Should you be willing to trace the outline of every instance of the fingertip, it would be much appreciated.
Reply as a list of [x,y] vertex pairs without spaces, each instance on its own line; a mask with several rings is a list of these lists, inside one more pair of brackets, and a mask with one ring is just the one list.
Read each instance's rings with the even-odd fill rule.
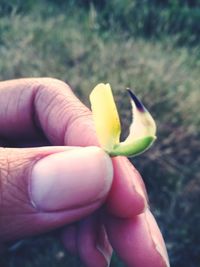
[[123,157],[115,157],[113,159],[114,177],[111,189],[108,197],[106,202],[107,210],[112,214],[118,217],[125,218],[130,218],[144,212],[148,205],[146,195],[142,186],[141,179],[139,174],[133,167],[130,163],[127,158]]

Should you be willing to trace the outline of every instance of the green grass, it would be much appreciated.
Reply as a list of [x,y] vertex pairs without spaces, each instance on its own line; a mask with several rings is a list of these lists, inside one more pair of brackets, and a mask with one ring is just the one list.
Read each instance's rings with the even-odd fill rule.
[[[130,118],[129,101],[125,91],[126,87],[134,88],[135,92],[144,102],[155,118],[158,126],[158,139],[154,147],[148,152],[133,161],[143,175],[150,197],[151,205],[165,236],[173,267],[191,267],[198,266],[200,254],[197,235],[200,230],[197,223],[200,218],[199,210],[200,180],[198,169],[200,162],[199,152],[200,122],[199,108],[200,98],[200,49],[198,45],[192,47],[175,45],[174,36],[166,35],[162,38],[146,39],[130,31],[110,25],[107,29],[99,21],[100,14],[95,6],[90,4],[88,9],[78,8],[62,8],[50,2],[42,4],[29,2],[25,9],[24,5],[22,10],[11,7],[5,16],[0,17],[0,80],[26,77],[51,76],[68,82],[85,104],[89,105],[88,96],[92,88],[99,82],[109,82],[112,86],[119,108],[124,130],[123,137],[127,134]],[[60,258],[56,256],[63,248],[54,238],[46,236],[35,240],[25,249],[6,255],[0,262],[5,267],[73,266],[82,266],[79,262],[64,255]],[[114,258],[113,266],[121,266]],[[28,12],[24,12],[27,8]]]

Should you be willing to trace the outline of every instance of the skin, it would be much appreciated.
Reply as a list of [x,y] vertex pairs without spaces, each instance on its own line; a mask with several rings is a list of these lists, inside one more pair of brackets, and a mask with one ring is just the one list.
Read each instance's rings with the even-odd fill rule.
[[29,78],[0,82],[0,205],[0,250],[8,242],[35,235],[62,227],[61,237],[66,248],[73,253],[77,253],[87,267],[93,266],[100,267],[108,266],[112,253],[112,246],[128,267],[161,267],[168,266],[165,246],[158,227],[147,207],[147,196],[143,182],[139,174],[125,157],[116,157],[111,159],[102,149],[98,148],[99,144],[95,132],[90,110],[77,99],[68,85],[61,81],[51,78]]

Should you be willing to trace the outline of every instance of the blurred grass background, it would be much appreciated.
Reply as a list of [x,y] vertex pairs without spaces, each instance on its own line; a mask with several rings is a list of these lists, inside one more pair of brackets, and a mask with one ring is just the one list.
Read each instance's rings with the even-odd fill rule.
[[[200,0],[109,0],[76,0],[63,1],[59,0],[29,0],[25,1],[19,0],[0,0],[0,79],[3,80],[31,76],[51,76],[68,82],[85,104],[89,105],[88,96],[92,88],[99,82],[107,82],[111,83],[119,108],[124,128],[128,129],[128,125],[130,120],[129,101],[124,88],[129,87],[134,89],[136,93],[144,102],[155,118],[158,126],[158,140],[150,151],[132,160],[144,178],[150,198],[151,207],[158,221],[166,240],[172,267],[200,267],[200,176],[199,172],[200,158],[200,117],[199,113],[200,97]],[[61,244],[53,236],[49,235],[31,240],[22,248],[4,255],[0,260],[0,267],[36,267],[45,266],[52,267],[73,266],[82,266],[79,260],[66,254]],[[111,266],[123,266],[118,259],[114,256]],[[125,129],[123,136],[127,134]]]

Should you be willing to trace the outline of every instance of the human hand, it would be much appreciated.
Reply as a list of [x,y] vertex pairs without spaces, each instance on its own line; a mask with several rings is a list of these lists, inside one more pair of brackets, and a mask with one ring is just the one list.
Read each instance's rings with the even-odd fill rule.
[[[110,159],[108,155],[99,148],[92,122],[90,111],[76,98],[68,86],[64,83],[55,79],[47,78],[39,79],[23,79],[1,82],[0,87],[0,146],[0,211],[0,242],[2,243],[41,233],[58,227],[67,225],[62,234],[62,238],[65,246],[68,250],[78,253],[87,266],[103,267],[107,265],[113,252],[109,242],[119,255],[129,267],[161,267],[168,266],[164,242],[157,226],[150,212],[147,208],[147,200],[144,186],[141,177],[126,158],[118,157]],[[103,212],[98,209],[105,201],[105,207]]]

